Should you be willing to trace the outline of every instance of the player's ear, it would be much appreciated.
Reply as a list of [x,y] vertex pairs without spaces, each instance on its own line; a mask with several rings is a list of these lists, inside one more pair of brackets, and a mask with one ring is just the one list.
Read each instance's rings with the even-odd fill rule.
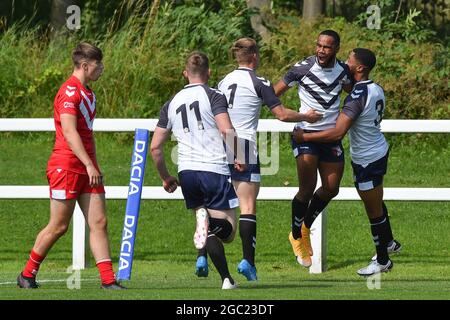
[[210,77],[211,73],[211,69],[208,69],[208,79]]
[[182,73],[184,78],[188,79],[188,74],[187,70],[184,70]]
[[84,60],[80,63],[80,67],[85,71],[89,70],[88,69],[88,62],[85,60]]

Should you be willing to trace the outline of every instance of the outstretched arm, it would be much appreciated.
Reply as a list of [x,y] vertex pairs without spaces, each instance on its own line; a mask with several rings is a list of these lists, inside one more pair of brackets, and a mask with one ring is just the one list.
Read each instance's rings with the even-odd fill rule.
[[280,96],[290,88],[281,78],[274,86],[274,89],[276,96]]
[[341,112],[337,120],[335,128],[317,132],[307,133],[303,132],[303,130],[299,129],[294,130],[293,135],[294,138],[297,143],[308,142],[331,142],[341,140],[349,129],[353,123],[353,119],[352,119],[344,113]]
[[306,113],[300,113],[285,107],[283,105],[279,105],[271,109],[272,114],[274,114],[278,120],[286,122],[295,122],[306,121],[312,123],[322,119],[323,115],[311,109]]

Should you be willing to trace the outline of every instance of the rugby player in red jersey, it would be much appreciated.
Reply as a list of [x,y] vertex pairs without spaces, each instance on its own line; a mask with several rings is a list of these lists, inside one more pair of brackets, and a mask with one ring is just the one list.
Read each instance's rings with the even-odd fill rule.
[[36,278],[40,265],[47,255],[51,248],[60,237],[66,233],[77,201],[84,215],[90,230],[90,245],[101,279],[101,288],[108,289],[121,289],[125,288],[116,282],[111,260],[107,230],[107,222],[105,208],[105,191],[100,170],[96,158],[95,144],[93,134],[93,123],[96,113],[96,98],[94,92],[89,88],[88,84],[98,79],[102,74],[104,67],[102,61],[103,55],[100,49],[88,43],[79,43],[73,52],[72,57],[74,65],[73,75],[61,86],[54,100],[54,119],[56,131],[55,144],[47,166],[47,177],[50,188],[50,220],[46,227],[40,231],[31,252],[30,257],[24,269],[17,278],[17,285],[22,288],[38,288]]

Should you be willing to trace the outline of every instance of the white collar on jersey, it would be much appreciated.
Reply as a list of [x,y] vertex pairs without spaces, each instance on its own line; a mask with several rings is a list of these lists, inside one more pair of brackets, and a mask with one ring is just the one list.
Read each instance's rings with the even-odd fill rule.
[[374,82],[370,79],[362,81],[360,81],[355,83],[355,85],[358,84],[367,83],[368,84]]
[[253,69],[252,68],[244,67],[238,67],[237,70],[244,70],[253,71]]
[[200,85],[204,85],[206,83],[191,83],[184,86],[184,88],[186,88]]

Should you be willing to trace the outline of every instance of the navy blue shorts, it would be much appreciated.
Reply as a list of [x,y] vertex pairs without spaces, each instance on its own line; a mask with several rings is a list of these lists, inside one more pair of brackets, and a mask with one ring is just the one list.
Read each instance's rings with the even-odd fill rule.
[[217,173],[204,171],[182,170],[178,175],[180,184],[185,201],[187,209],[194,209],[202,206],[207,208],[219,210],[226,210],[238,207],[239,203],[237,196],[233,187],[229,180],[229,176],[219,174]]
[[385,156],[376,161],[371,163],[365,167],[359,165],[352,162],[352,166],[354,175],[354,182],[356,189],[363,191],[367,191],[373,189],[383,183],[383,177],[387,171],[387,165],[389,153],[388,151]]
[[260,183],[261,179],[260,168],[259,157],[258,159],[258,163],[256,164],[251,164],[247,165],[246,170],[240,172],[234,168],[234,165],[229,165],[229,168],[231,173],[231,177],[232,181],[256,182]]
[[[319,162],[344,162],[344,150],[341,141],[337,141],[329,143],[311,142],[305,142],[298,144],[292,137],[291,142],[293,153],[296,159],[300,154],[310,154],[318,156]],[[305,134],[306,133],[315,131],[304,130]]]
[[245,171],[240,172],[233,167],[235,166],[229,163],[229,167],[231,174],[231,179],[234,181],[255,182],[259,182],[261,181],[259,156],[257,150],[256,143],[244,139],[240,139],[240,144],[245,153],[245,162],[247,166]]

